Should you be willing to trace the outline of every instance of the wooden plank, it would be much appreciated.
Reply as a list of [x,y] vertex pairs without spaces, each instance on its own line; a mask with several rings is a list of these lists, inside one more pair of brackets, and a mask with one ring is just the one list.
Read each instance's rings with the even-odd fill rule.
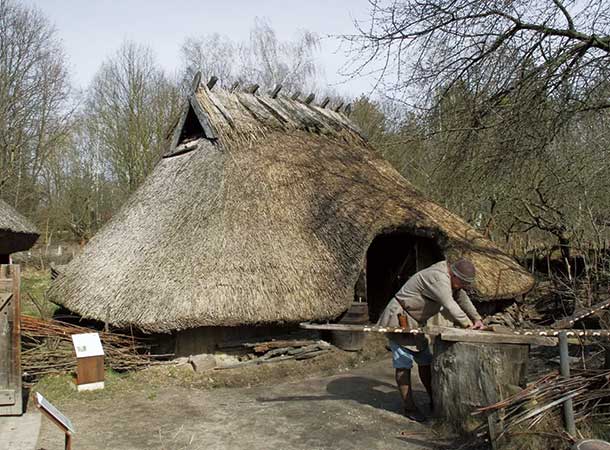
[[446,340],[466,342],[495,343],[508,343],[527,344],[549,346],[555,346],[557,342],[556,338],[545,336],[529,335],[514,333],[498,333],[467,329],[461,329],[437,326],[427,326],[423,328],[405,330],[401,328],[385,327],[380,327],[376,325],[357,325],[335,324],[323,324],[301,323],[301,327],[307,329],[346,331],[374,332],[383,333],[424,334],[432,336],[443,335],[447,336]]
[[311,131],[313,127],[316,131],[325,134],[331,134],[334,130],[331,124],[326,120],[324,115],[320,113],[321,109],[311,105],[298,102],[286,102],[287,106],[292,108],[294,112],[300,119],[304,126]]
[[299,327],[306,329],[338,331],[354,331],[367,332],[390,333],[415,334],[423,334],[425,333],[424,329],[416,329],[406,330],[401,328],[387,327],[382,327],[375,325],[360,325],[338,324],[318,324],[306,322],[302,322]]
[[257,95],[256,100],[260,102],[262,106],[268,110],[282,125],[286,129],[296,129],[299,127],[299,123],[295,119],[292,113],[284,107],[280,100],[282,96],[279,96],[275,99],[271,99],[270,97],[258,96]]
[[297,347],[302,347],[310,345],[314,345],[318,344],[318,341],[308,340],[281,340],[279,341],[262,342],[258,344],[250,344],[246,343],[242,345],[245,347],[253,347],[255,352],[258,353],[265,352],[277,348],[288,347],[292,348]]
[[488,344],[519,344],[549,346],[557,346],[557,340],[552,338],[536,336],[526,336],[520,335],[471,330],[449,329],[439,334],[442,340],[454,342],[466,342]]
[[210,122],[206,111],[202,108],[196,95],[192,95],[189,99],[189,104],[195,114],[199,120],[200,124],[204,131],[205,137],[208,139],[217,139],[217,136]]
[[275,128],[283,128],[283,124],[287,121],[276,112],[277,116],[267,108],[259,96],[255,96],[239,92],[235,94],[238,100],[247,111],[258,121],[267,126]]
[[0,292],[3,298],[8,298],[0,314],[0,392],[12,391],[14,401],[9,404],[0,402],[0,415],[19,415],[23,413],[22,402],[21,357],[20,328],[20,267],[16,265],[0,265],[0,277],[3,281],[0,285]]

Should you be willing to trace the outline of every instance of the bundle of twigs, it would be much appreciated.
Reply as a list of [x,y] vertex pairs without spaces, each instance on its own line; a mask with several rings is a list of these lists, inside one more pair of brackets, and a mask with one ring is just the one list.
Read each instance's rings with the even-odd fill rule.
[[[472,415],[498,413],[496,419],[498,425],[503,429],[502,434],[507,433],[519,425],[524,425],[530,428],[540,423],[551,415],[558,414],[564,401],[571,398],[573,402],[576,421],[580,421],[592,416],[600,416],[609,415],[604,409],[610,405],[610,370],[575,370],[572,377],[565,378],[555,371],[540,378],[516,394],[495,404],[478,409]],[[477,434],[481,436],[487,433],[486,427],[482,425]]]
[[22,315],[21,320],[22,352],[21,356],[23,373],[34,380],[45,374],[67,372],[76,369],[76,360],[70,335],[85,333],[98,332],[101,340],[105,355],[105,366],[117,370],[131,370],[147,367],[158,362],[159,357],[168,355],[150,355],[149,346],[141,339],[117,333],[100,331],[55,320],[50,320]]

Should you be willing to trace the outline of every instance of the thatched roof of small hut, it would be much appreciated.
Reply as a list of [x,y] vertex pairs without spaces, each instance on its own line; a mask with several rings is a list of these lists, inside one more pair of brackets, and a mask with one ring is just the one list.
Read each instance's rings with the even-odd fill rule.
[[39,233],[34,225],[14,208],[4,201],[0,199],[0,253],[5,255],[26,250],[32,247],[39,236]]
[[469,255],[478,269],[477,294],[486,299],[507,298],[529,291],[534,280],[514,261],[458,217],[418,193],[391,165],[377,155],[346,116],[330,108],[280,95],[234,92],[200,86],[189,100],[168,144],[169,151],[117,215],[88,243],[82,255],[71,262],[50,290],[52,300],[88,318],[106,321],[116,326],[135,326],[146,331],[168,331],[201,326],[256,324],[331,319],[343,312],[353,300],[354,287],[370,243],[380,233],[401,229],[423,236],[434,237],[448,256]]

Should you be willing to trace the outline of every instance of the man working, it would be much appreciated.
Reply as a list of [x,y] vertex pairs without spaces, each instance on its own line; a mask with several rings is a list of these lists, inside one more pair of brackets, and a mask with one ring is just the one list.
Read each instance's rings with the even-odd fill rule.
[[[414,274],[394,296],[382,313],[378,322],[378,326],[399,327],[398,314],[406,315],[409,328],[417,328],[426,325],[427,320],[439,312],[443,308],[462,328],[482,329],[484,326],[476,309],[463,289],[471,285],[475,278],[475,268],[469,260],[461,259],[452,264],[444,260]],[[404,404],[405,415],[412,420],[421,421],[426,420],[418,409],[413,399],[411,384],[411,371],[413,361],[417,362],[420,378],[431,399],[431,367],[432,355],[429,349],[427,337],[423,335],[408,335],[393,333],[388,335],[398,388]]]

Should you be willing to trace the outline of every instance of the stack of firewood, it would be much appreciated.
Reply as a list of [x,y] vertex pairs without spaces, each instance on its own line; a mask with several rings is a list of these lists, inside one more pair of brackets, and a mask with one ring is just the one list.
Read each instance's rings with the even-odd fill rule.
[[327,352],[332,348],[330,344],[321,340],[281,340],[250,343],[246,342],[231,344],[226,344],[221,347],[229,351],[242,353],[240,362],[222,366],[216,368],[223,369],[235,368],[244,366],[283,361],[292,359],[299,360],[314,358]]

